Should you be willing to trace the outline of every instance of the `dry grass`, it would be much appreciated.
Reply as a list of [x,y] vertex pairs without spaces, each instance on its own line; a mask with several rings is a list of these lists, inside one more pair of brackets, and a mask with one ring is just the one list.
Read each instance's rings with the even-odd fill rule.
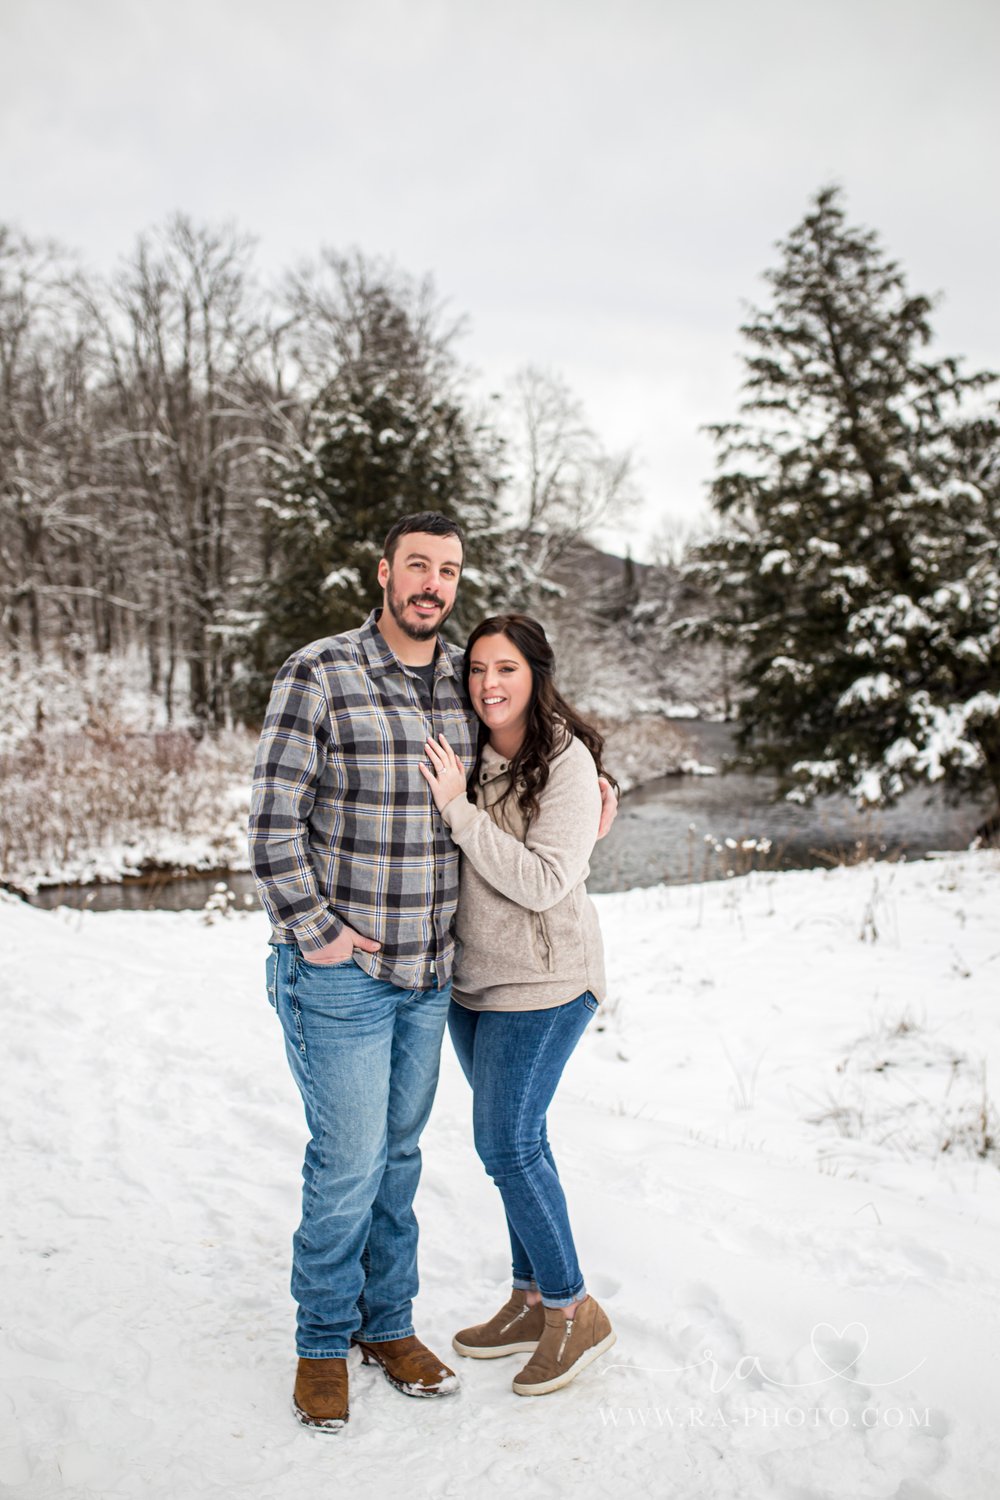
[[233,818],[235,789],[249,782],[256,739],[247,733],[232,732],[198,742],[185,731],[131,732],[109,723],[65,735],[39,734],[0,757],[0,880],[18,888],[76,871],[97,855],[123,847],[155,849],[157,844],[190,842],[223,849],[230,841],[228,833]]
[[907,1006],[902,1012],[875,1017],[870,1031],[857,1039],[846,1056],[836,1065],[837,1083],[805,1118],[814,1125],[832,1125],[839,1135],[887,1147],[907,1160],[942,1154],[984,1160],[1000,1167],[1000,1129],[997,1109],[988,1088],[986,1063],[961,1053],[926,1024],[926,1019]]

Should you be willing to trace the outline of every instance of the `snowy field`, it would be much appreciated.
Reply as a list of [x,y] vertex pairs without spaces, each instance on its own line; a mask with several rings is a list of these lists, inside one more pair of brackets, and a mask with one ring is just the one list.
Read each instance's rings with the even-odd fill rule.
[[[517,1399],[508,1387],[519,1361],[458,1362],[462,1394],[436,1403],[403,1399],[373,1368],[352,1367],[352,1419],[344,1434],[323,1440],[299,1430],[288,1410],[294,1363],[287,1279],[304,1125],[263,984],[266,925],[257,913],[205,923],[198,914],[48,914],[0,901],[7,1196],[0,1248],[0,1486],[20,1497],[327,1499],[330,1495],[444,1497],[662,1496],[797,1500],[993,1500],[1000,1471],[1000,1171],[991,1088],[1000,1093],[1000,859],[987,852],[913,864],[788,873],[598,897],[614,993],[569,1066],[550,1124],[589,1284],[616,1323],[618,1345],[570,1388],[544,1399]],[[492,1313],[506,1294],[507,1265],[499,1200],[472,1153],[468,1091],[446,1043],[441,1088],[425,1141],[418,1332],[447,1356],[453,1329]]]

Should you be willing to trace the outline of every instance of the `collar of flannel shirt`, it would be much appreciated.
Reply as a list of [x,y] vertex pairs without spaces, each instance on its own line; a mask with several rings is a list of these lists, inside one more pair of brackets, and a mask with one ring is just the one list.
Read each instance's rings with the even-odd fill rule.
[[[399,660],[377,628],[382,608],[373,609],[361,628],[360,643],[368,665],[369,672],[375,677],[391,672],[407,671],[406,665]],[[460,649],[451,647],[439,636],[436,644],[435,663],[435,680],[445,676],[456,676],[451,651]]]

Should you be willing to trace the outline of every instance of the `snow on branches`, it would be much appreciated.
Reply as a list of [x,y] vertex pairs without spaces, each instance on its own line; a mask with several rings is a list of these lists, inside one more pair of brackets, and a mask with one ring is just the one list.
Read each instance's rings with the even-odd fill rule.
[[719,445],[719,471],[711,490],[720,530],[699,549],[689,572],[714,599],[703,628],[739,651],[740,741],[744,763],[777,772],[782,792],[799,800],[839,788],[867,802],[889,801],[915,781],[941,781],[951,792],[1000,800],[1000,427],[992,373],[963,374],[956,359],[927,360],[930,301],[910,294],[899,266],[885,257],[873,232],[848,226],[838,190],[824,189],[781,247],[782,263],[765,274],[772,294],[771,306],[753,311],[742,331],[748,343],[742,420],[711,429]]

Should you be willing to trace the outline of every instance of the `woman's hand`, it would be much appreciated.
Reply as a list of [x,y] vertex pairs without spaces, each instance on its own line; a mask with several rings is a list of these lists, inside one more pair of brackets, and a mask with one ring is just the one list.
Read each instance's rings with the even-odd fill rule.
[[603,839],[609,832],[614,822],[618,812],[618,795],[605,777],[601,775],[598,779],[602,801],[600,821],[597,836],[598,841]]
[[444,735],[440,734],[437,741],[429,740],[424,744],[431,767],[419,763],[419,771],[429,783],[435,803],[439,810],[443,810],[447,804],[466,791],[467,773],[448,743]]

